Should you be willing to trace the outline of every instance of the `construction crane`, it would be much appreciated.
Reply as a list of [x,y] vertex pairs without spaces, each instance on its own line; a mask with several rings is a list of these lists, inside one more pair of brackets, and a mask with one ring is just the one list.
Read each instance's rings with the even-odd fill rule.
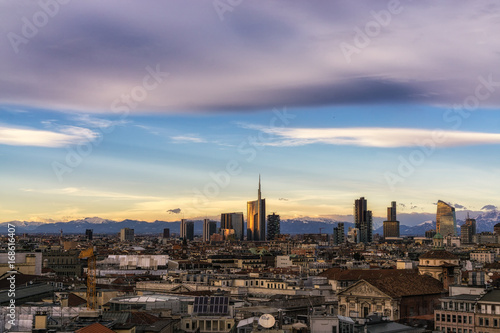
[[87,290],[86,294],[87,300],[87,308],[90,310],[95,310],[97,306],[96,283],[96,259],[92,247],[87,249],[80,252],[79,258],[84,259],[88,259],[87,278]]

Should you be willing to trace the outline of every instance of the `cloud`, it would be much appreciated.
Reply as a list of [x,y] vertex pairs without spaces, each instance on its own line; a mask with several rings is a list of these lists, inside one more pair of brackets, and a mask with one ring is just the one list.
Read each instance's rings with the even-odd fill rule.
[[173,214],[179,214],[181,213],[181,209],[180,208],[177,208],[173,209],[167,210],[168,213]]
[[74,117],[74,120],[78,122],[83,125],[92,127],[97,128],[106,129],[115,126],[124,125],[128,123],[129,121],[121,119],[119,120],[110,120],[101,118],[93,117],[87,114],[79,114]]
[[57,195],[85,197],[97,197],[115,200],[143,200],[162,199],[158,197],[139,195],[123,193],[89,189],[82,187],[64,187],[66,188],[43,189],[22,188],[19,190],[26,192],[40,193],[44,194]]
[[481,210],[497,210],[498,208],[497,206],[489,204],[490,205],[486,205],[481,208]]
[[[0,40],[0,60],[2,68],[0,105],[40,107],[65,111],[75,110],[111,113],[114,100],[130,94],[133,88],[143,83],[146,66],[154,67],[158,64],[171,75],[129,111],[134,112],[163,112],[241,110],[269,108],[277,105],[304,106],[388,103],[449,104],[462,103],[466,97],[475,93],[479,75],[487,78],[491,74],[494,82],[500,81],[500,69],[497,65],[500,42],[496,35],[500,28],[498,3],[490,0],[447,2],[414,1],[401,3],[401,13],[392,15],[389,22],[348,60],[339,45],[346,43],[355,46],[356,30],[366,30],[367,23],[375,21],[372,13],[387,10],[387,3],[367,0],[334,2],[320,1],[313,3],[281,0],[268,2],[248,1],[224,13],[224,21],[220,20],[211,0],[193,2],[178,0],[153,2],[146,5],[140,2],[112,0],[106,1],[89,0],[61,5],[57,15],[26,42],[15,46],[8,36],[14,34],[22,37],[23,17],[30,19],[42,9],[36,1],[4,1],[0,13],[0,29],[7,37]],[[494,93],[480,103],[485,106],[500,106],[500,94]]]
[[468,208],[460,204],[454,204],[453,206],[458,209],[466,209]]
[[94,140],[98,137],[98,134],[93,131],[86,128],[71,126],[62,126],[56,131],[43,130],[28,128],[14,127],[0,124],[0,144],[16,146],[27,146],[48,147],[53,148],[62,147],[73,144],[79,144]]
[[171,139],[176,143],[206,143],[207,141],[205,139],[197,137],[198,136],[192,135],[183,135],[179,136],[172,136]]
[[434,145],[438,148],[487,144],[500,144],[500,133],[487,133],[475,132],[453,131],[401,128],[289,128],[267,127],[258,125],[246,124],[240,124],[241,127],[258,130],[271,136],[269,141],[262,144],[272,146],[302,146],[312,144],[319,144],[342,145],[369,147],[389,148],[406,147],[416,147],[430,143]]

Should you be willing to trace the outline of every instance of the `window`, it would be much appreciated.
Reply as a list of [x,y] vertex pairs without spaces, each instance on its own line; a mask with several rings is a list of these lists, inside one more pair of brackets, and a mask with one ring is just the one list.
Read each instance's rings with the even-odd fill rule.
[[[436,314],[436,321],[440,321],[440,315],[438,314]],[[439,328],[436,329],[439,330]]]
[[189,329],[190,328],[190,324],[188,321],[186,324],[186,329]]
[[456,321],[456,315],[453,315],[452,318],[452,322],[455,323]]
[[448,313],[446,316],[447,319],[446,320],[447,322],[451,322],[451,317]]
[[498,327],[499,326],[498,323],[498,319],[493,319],[493,325],[494,327]]
[[490,325],[489,322],[489,318],[485,318],[485,326],[489,326]]
[[483,317],[482,319],[480,316],[479,321],[479,325],[482,326],[484,325]]
[[441,314],[441,321],[445,321],[445,314]]
[[460,315],[458,315],[457,320],[458,323],[462,323],[462,316]]

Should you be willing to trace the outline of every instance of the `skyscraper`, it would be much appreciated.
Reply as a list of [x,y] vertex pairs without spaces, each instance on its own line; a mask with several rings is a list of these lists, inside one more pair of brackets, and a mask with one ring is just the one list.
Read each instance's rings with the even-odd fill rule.
[[208,219],[204,219],[203,230],[203,241],[205,242],[209,242],[210,240],[210,236],[216,233],[217,231],[217,226],[215,221],[211,221]]
[[244,217],[242,212],[237,213],[225,213],[221,214],[221,233],[224,234],[224,229],[234,230],[234,233],[237,240],[244,240]]
[[267,239],[270,240],[274,240],[279,234],[280,236],[280,216],[273,213],[272,215],[268,215],[267,220]]
[[363,197],[359,198],[361,199],[356,199],[354,209],[355,226],[359,231],[359,241],[363,243],[367,243],[372,242],[372,212],[369,210],[367,210],[367,200]]
[[168,228],[164,228],[163,231],[163,238],[166,239],[170,238],[170,229]]
[[335,228],[334,226],[333,233],[333,242],[336,246],[337,245],[345,243],[345,234],[344,223],[340,222],[339,222]]
[[86,229],[86,239],[89,241],[93,240],[93,229]]
[[259,176],[258,199],[255,201],[251,201],[247,202],[247,240],[254,241],[266,241],[266,218],[265,199],[261,199],[261,187],[260,176]]
[[188,221],[185,219],[181,219],[180,237],[183,239],[189,240],[193,240],[194,238],[194,222],[190,221]]
[[393,237],[399,237],[400,235],[400,230],[399,221],[397,221],[396,212],[396,203],[394,200],[391,204],[391,205],[392,206],[387,208],[387,220],[383,222],[383,230],[384,238]]
[[444,237],[449,235],[456,236],[456,223],[455,208],[448,204],[440,200],[439,200],[437,204],[436,225],[437,233],[441,234]]
[[465,244],[469,244],[473,243],[473,237],[476,233],[476,220],[474,219],[469,218],[468,214],[466,221],[461,227],[461,242]]

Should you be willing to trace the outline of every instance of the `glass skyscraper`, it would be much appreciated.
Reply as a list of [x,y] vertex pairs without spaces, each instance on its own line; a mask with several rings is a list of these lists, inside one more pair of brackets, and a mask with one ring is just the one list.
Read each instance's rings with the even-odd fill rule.
[[261,199],[261,190],[260,175],[259,177],[258,199],[255,201],[251,201],[247,202],[247,240],[252,241],[266,241],[266,218],[265,199]]
[[441,234],[444,237],[448,235],[456,236],[456,223],[455,208],[448,204],[440,200],[439,200],[437,204],[436,225],[437,232]]

